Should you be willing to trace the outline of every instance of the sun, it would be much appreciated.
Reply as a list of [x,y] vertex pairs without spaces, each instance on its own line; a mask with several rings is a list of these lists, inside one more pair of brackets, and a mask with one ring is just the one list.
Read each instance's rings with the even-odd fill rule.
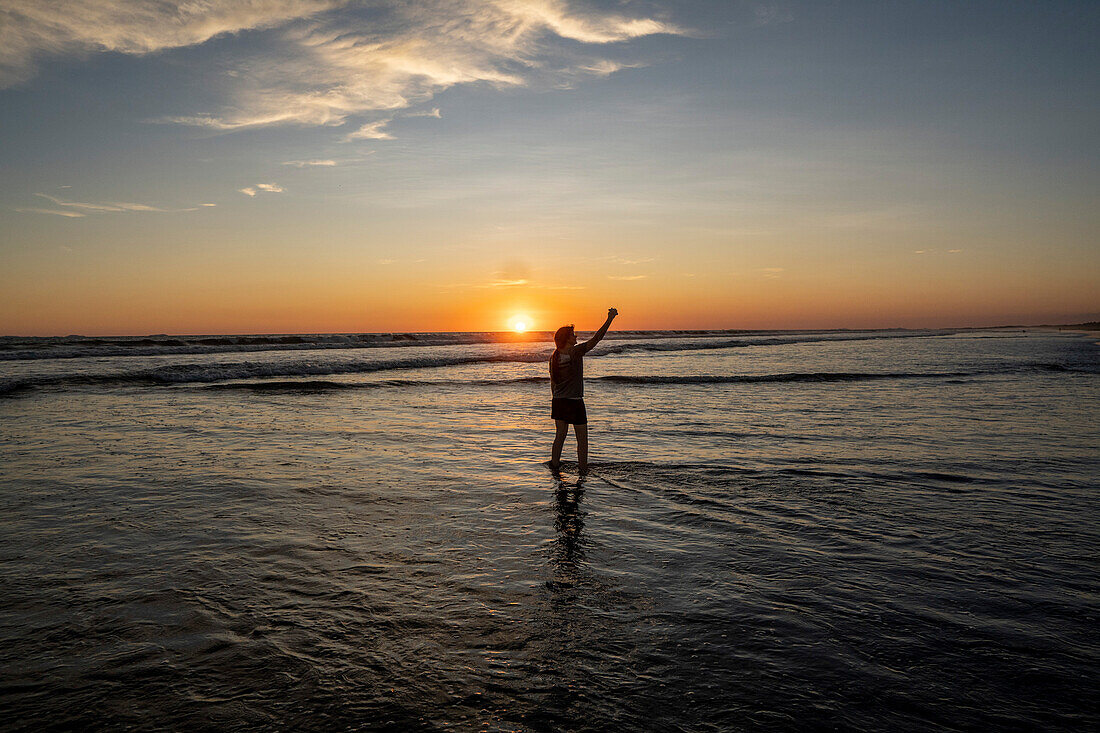
[[530,322],[526,316],[520,315],[515,315],[510,321],[512,330],[517,333],[523,333],[528,330]]

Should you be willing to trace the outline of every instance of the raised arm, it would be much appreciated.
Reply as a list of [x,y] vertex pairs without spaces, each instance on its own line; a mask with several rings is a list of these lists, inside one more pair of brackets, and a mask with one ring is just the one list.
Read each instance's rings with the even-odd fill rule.
[[617,309],[609,307],[607,319],[597,332],[588,340],[581,345],[585,353],[586,353],[596,346],[606,334],[613,320],[618,314]]

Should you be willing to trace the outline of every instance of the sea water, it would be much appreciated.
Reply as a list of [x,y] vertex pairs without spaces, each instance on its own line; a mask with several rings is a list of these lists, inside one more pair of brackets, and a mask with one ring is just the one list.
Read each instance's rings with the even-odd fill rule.
[[612,334],[586,360],[593,475],[581,481],[572,463],[556,478],[545,467],[551,440],[546,335],[460,334],[0,339],[0,727],[10,730],[73,729],[652,731],[1020,729],[1097,729],[1100,658],[1100,346],[1087,336],[1053,331],[637,332]]

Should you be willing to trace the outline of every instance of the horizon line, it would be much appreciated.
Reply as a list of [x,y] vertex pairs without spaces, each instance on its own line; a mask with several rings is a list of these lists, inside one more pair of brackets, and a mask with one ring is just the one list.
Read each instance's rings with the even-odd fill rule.
[[[780,328],[638,328],[610,331],[609,334],[636,333],[773,333],[779,332],[796,333],[854,332],[867,331],[974,331],[1031,328],[1040,329],[1079,330],[1083,331],[1100,330],[1100,320],[1074,323],[1008,324],[977,326],[904,327],[897,326],[883,327]],[[422,331],[396,329],[388,331],[245,332],[137,333],[131,334],[115,333],[92,335],[79,333],[40,335],[3,334],[0,339],[37,338],[150,338],[154,337],[251,336],[384,335],[389,334],[506,334],[519,337],[537,334],[553,334],[554,330],[530,330],[519,332],[512,330],[488,330],[460,331],[456,330]]]

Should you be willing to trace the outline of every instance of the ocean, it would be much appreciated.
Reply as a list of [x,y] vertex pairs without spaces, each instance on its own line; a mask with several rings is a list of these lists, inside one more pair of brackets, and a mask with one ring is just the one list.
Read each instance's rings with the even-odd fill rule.
[[1032,329],[948,331],[706,332],[613,332],[585,361],[593,475],[578,478],[571,435],[560,480],[546,469],[554,427],[549,417],[549,334],[406,334],[0,339],[0,728],[7,730],[729,731],[754,730],[1097,730],[1100,720],[1100,346],[1086,334]]

